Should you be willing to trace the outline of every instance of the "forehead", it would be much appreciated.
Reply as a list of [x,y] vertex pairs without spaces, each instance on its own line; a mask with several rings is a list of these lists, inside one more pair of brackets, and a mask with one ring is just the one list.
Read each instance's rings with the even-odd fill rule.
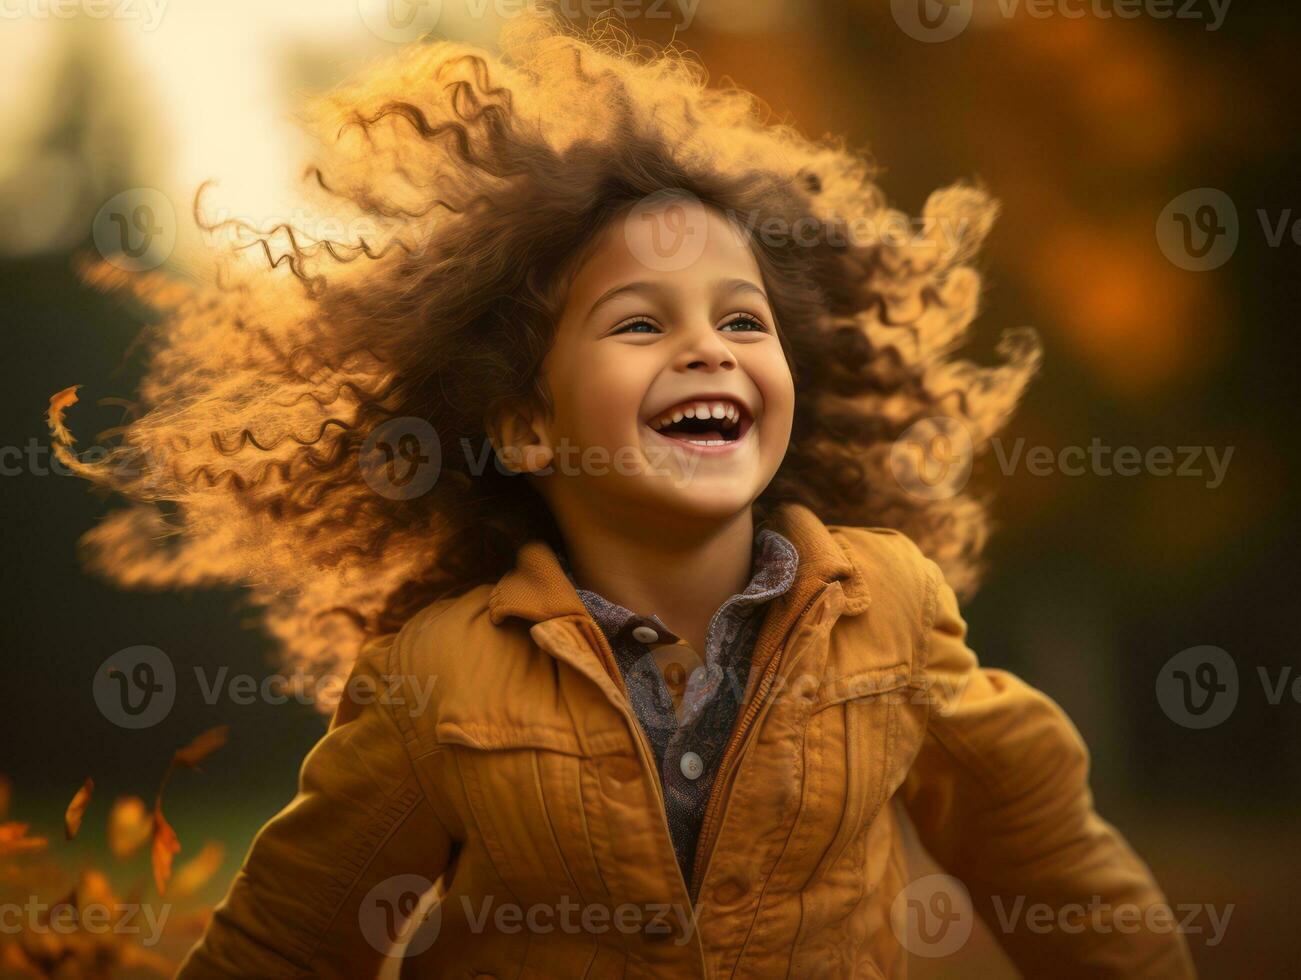
[[590,302],[611,286],[634,280],[657,282],[685,293],[696,287],[703,288],[720,279],[737,277],[760,282],[760,269],[743,230],[719,210],[696,201],[667,200],[650,206],[637,206],[612,221],[599,235],[589,255],[577,270],[570,287],[570,306]]

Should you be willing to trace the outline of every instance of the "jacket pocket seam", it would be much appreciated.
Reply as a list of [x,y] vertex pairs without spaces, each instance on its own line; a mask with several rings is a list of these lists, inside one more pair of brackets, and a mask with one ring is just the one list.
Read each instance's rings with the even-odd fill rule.
[[810,709],[811,715],[836,705],[891,693],[909,685],[909,664],[901,662],[885,667],[876,667],[850,674],[820,688]]
[[485,815],[491,815],[493,811],[488,802],[488,796],[484,789],[477,764],[474,759],[466,760],[457,753],[457,766],[466,800],[469,805],[469,815],[472,819],[482,840],[486,857],[511,901],[518,904],[519,900],[509,885],[513,877],[510,855],[498,835],[495,823],[492,819],[485,819]]
[[626,733],[614,731],[587,736],[588,750],[584,751],[574,730],[540,725],[503,728],[498,726],[450,721],[439,721],[434,730],[439,744],[455,744],[482,751],[543,750],[584,758],[591,758],[607,755],[630,755],[628,751],[620,752],[616,750],[629,748]]
[[342,910],[348,894],[352,890],[383,847],[384,843],[413,811],[423,797],[423,791],[413,776],[409,778],[391,794],[384,804],[367,823],[358,840],[358,846],[341,858],[339,871],[331,877],[331,890],[322,896],[322,904],[331,907],[331,911],[312,932],[307,940],[299,943],[305,961],[310,963],[317,953],[321,941]]
[[871,748],[864,749],[860,743],[863,736],[857,717],[855,702],[871,700],[872,695],[843,701],[846,775],[861,769],[861,780],[855,785],[847,777],[845,796],[839,824],[831,842],[809,881],[818,882],[841,859],[856,834],[865,831],[866,826],[875,819],[884,803],[884,790],[887,761],[895,747],[898,725],[896,705],[887,701],[883,707],[886,712],[885,729],[880,740],[881,758],[873,760]]

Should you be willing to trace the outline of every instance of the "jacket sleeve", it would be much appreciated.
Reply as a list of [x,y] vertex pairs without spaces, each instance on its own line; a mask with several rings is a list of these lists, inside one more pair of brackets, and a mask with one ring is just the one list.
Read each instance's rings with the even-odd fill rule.
[[941,866],[967,886],[975,909],[1022,972],[1028,976],[1111,978],[1187,978],[1195,975],[1186,943],[1151,872],[1118,832],[1096,813],[1088,783],[1089,754],[1077,730],[1055,702],[1006,671],[981,667],[965,641],[967,629],[955,595],[935,561],[925,559],[926,583],[921,650],[929,706],[927,731],[918,757],[902,788],[902,797],[923,844]]
[[435,884],[447,865],[453,842],[420,788],[395,711],[406,710],[400,697],[390,697],[388,654],[400,633],[369,640],[358,657],[328,729],[302,763],[295,799],[260,829],[226,896],[217,906],[202,938],[190,951],[176,976],[182,980],[240,977],[264,979],[296,977],[376,978],[387,957],[384,936],[394,937],[395,908],[410,909],[411,897],[393,893],[395,877],[400,889],[423,879]]

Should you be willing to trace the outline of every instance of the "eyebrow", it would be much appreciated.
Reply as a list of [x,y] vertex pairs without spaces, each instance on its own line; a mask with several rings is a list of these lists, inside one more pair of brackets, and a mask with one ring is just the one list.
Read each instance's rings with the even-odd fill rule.
[[[624,294],[655,294],[663,291],[662,285],[645,281],[635,281],[614,287],[603,294],[591,305],[585,318],[590,319],[601,306]],[[737,278],[731,278],[718,281],[715,285],[715,293],[732,292],[753,292],[768,303],[767,294],[761,287],[747,279]]]

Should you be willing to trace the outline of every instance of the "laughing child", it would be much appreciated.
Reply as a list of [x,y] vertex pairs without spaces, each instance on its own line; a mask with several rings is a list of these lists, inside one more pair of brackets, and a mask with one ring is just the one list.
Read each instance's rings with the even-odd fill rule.
[[[308,118],[322,144],[308,178],[332,233],[309,217],[251,234],[271,268],[226,268],[218,286],[186,288],[139,276],[130,284],[163,311],[136,417],[104,464],[68,463],[133,501],[86,536],[98,566],[132,584],[240,582],[250,587],[297,678],[317,681],[331,726],[303,763],[297,796],[258,833],[231,887],[179,977],[376,977],[383,967],[425,977],[903,977],[908,955],[956,952],[975,911],[1026,975],[1060,977],[1189,977],[1193,972],[1180,934],[1151,924],[1165,900],[1145,865],[1092,806],[1086,746],[1056,703],[1007,672],[978,665],[956,597],[975,588],[988,518],[936,445],[978,455],[1007,419],[1039,362],[1033,334],[1010,333],[995,368],[949,359],[975,316],[980,281],[968,262],[993,221],[994,204],[972,187],[936,192],[918,224],[887,208],[866,160],[767,121],[752,95],[710,87],[686,57],[632,48],[617,34],[580,35],[532,14],[509,25],[500,57],[456,43],[414,45],[315,102]],[[1103,909],[1081,927],[1046,931],[997,914],[1016,903]],[[913,834],[948,874],[914,879],[904,848]],[[203,226],[245,236],[252,226],[230,220]],[[1115,910],[1139,909],[1137,929]]]

